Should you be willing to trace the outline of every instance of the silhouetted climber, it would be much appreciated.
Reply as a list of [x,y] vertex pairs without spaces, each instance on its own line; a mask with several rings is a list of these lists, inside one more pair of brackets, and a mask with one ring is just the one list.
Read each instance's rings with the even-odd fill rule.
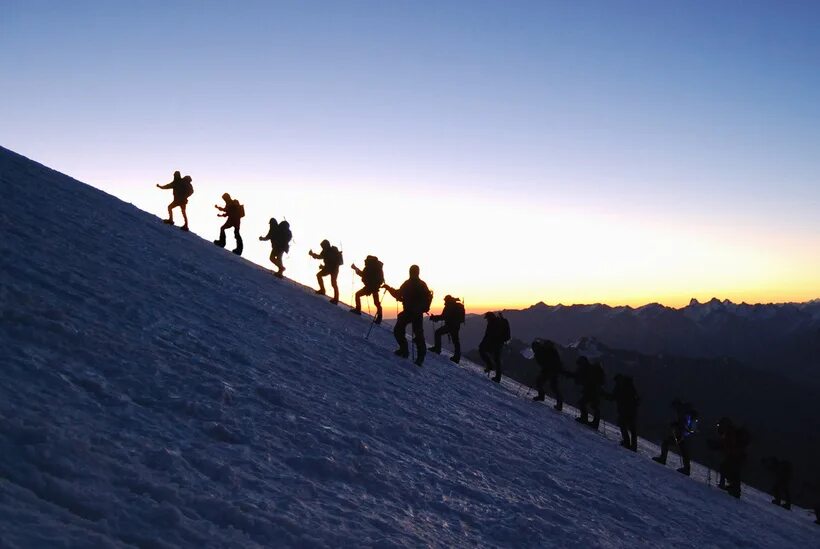
[[453,363],[459,363],[461,355],[460,335],[459,335],[461,324],[465,323],[465,308],[459,299],[447,294],[444,299],[444,307],[441,315],[430,315],[430,318],[433,322],[444,321],[444,325],[436,329],[434,333],[434,345],[427,350],[438,354],[441,353],[441,342],[443,335],[448,334],[454,346],[454,353],[450,359]]
[[725,490],[734,497],[739,498],[741,493],[741,471],[746,459],[746,449],[749,443],[749,434],[745,428],[736,426],[728,417],[722,417],[717,426],[718,439],[707,440],[707,444],[711,450],[718,450],[724,455],[719,469],[720,473],[718,487]]
[[359,269],[355,264],[351,265],[351,269],[360,277],[364,285],[364,287],[355,293],[355,306],[350,312],[361,315],[361,298],[369,295],[373,297],[373,301],[376,308],[376,314],[374,318],[374,324],[380,324],[382,319],[382,308],[379,294],[381,287],[384,282],[383,264],[376,256],[368,255],[365,259],[363,269]]
[[479,347],[479,353],[485,364],[485,372],[488,373],[495,370],[496,374],[492,379],[495,383],[500,383],[502,375],[502,367],[501,356],[504,344],[509,341],[511,336],[509,323],[500,312],[488,312],[483,315],[487,322],[485,333]]
[[164,223],[174,225],[173,214],[173,208],[179,207],[183,216],[184,224],[181,228],[184,232],[189,230],[186,209],[188,199],[193,193],[192,178],[189,176],[182,177],[179,171],[175,171],[172,182],[165,185],[156,184],[157,188],[164,189],[172,189],[173,193],[173,200],[168,206],[169,219],[163,220]]
[[[600,404],[602,388],[605,381],[604,371],[599,362],[591,362],[584,356],[580,356],[576,362],[577,368],[574,376],[576,381],[581,387],[582,394],[579,404],[580,415],[576,421],[597,430],[600,423]],[[593,420],[589,421],[588,416],[590,408],[593,413]]]
[[559,376],[563,371],[561,359],[559,354],[555,347],[555,344],[551,341],[538,338],[533,341],[531,346],[534,353],[534,357],[540,368],[540,372],[536,380],[536,387],[539,393],[532,399],[535,401],[545,401],[545,384],[549,380],[551,390],[555,396],[556,403],[553,408],[561,412],[563,405],[563,398],[559,384]]
[[685,403],[675,398],[672,404],[676,419],[670,424],[671,430],[670,436],[663,440],[661,446],[661,455],[651,458],[655,461],[662,464],[666,463],[669,447],[673,442],[677,447],[683,464],[677,471],[688,476],[690,473],[690,464],[689,441],[698,431],[699,417],[697,412],[690,403]]
[[790,488],[792,476],[792,464],[787,460],[783,460],[773,457],[762,458],[761,462],[765,469],[773,474],[775,478],[775,482],[772,491],[773,498],[772,503],[783,507],[789,511],[791,508],[791,499]]
[[270,241],[271,245],[271,249],[270,260],[278,269],[275,275],[282,279],[285,268],[282,262],[282,256],[289,251],[289,245],[292,238],[292,234],[290,230],[289,224],[286,220],[278,224],[275,218],[271,218],[269,222],[269,230],[267,235],[259,237],[259,241]]
[[633,377],[616,374],[614,377],[615,386],[612,393],[603,393],[604,398],[615,401],[618,416],[617,421],[622,437],[621,445],[625,448],[629,449],[633,451],[637,451],[637,410],[640,400],[634,385]]
[[339,292],[337,284],[337,279],[340,266],[343,264],[343,253],[335,246],[331,246],[328,240],[324,239],[320,244],[321,248],[321,252],[317,254],[310,250],[309,254],[312,258],[324,261],[317,274],[317,280],[320,288],[315,293],[322,295],[326,294],[323,277],[330,275],[331,285],[334,293],[330,303],[337,304],[339,300]]
[[422,366],[426,350],[423,326],[423,314],[429,311],[433,296],[426,283],[419,278],[420,271],[418,265],[412,265],[409,270],[409,279],[402,284],[400,288],[396,289],[388,285],[384,286],[395,299],[403,303],[403,311],[398,315],[393,332],[399,347],[395,352],[396,355],[405,358],[409,356],[408,346],[405,335],[405,331],[408,324],[412,326],[413,338],[417,351],[416,366]]
[[244,248],[240,232],[240,220],[245,214],[244,206],[237,200],[232,198],[229,193],[225,193],[221,196],[225,202],[225,206],[221,207],[215,204],[215,208],[222,212],[218,217],[226,217],[227,219],[220,229],[220,235],[218,240],[214,241],[215,244],[224,248],[226,241],[225,229],[234,228],[234,234],[236,242],[236,247],[232,252],[240,256]]

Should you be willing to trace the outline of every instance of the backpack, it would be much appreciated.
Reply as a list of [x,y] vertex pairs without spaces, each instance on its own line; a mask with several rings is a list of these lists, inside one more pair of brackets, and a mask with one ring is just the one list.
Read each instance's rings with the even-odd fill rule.
[[328,256],[325,260],[326,266],[331,267],[338,267],[344,264],[343,257],[343,252],[339,250],[336,246],[331,246],[329,250]]
[[194,193],[194,189],[192,184],[192,180],[188,177],[182,178],[181,188],[183,197],[187,199]]
[[501,341],[505,343],[511,340],[511,332],[509,323],[507,319],[503,317],[501,313],[498,313],[497,318],[498,326],[498,330],[499,336]]
[[549,345],[541,341],[536,340],[533,344],[534,357],[539,366],[546,369],[549,372],[556,372],[560,370],[561,366],[560,356],[554,346],[555,345]]
[[365,260],[365,268],[363,271],[363,281],[368,288],[378,288],[383,284],[385,280],[383,272],[383,263],[374,256],[367,256]]
[[684,418],[682,428],[682,437],[687,438],[698,433],[699,429],[699,419],[692,413],[687,413]]
[[289,228],[289,225],[287,221],[284,221],[278,225],[275,235],[275,241],[278,247],[286,251],[288,250],[290,242],[292,238],[292,234]]
[[599,362],[594,362],[591,366],[589,374],[589,377],[591,385],[598,387],[603,385],[605,381],[605,375],[604,371]]
[[424,303],[423,312],[429,312],[433,299],[433,291],[428,288],[426,290],[427,294],[426,294]]
[[623,385],[624,397],[627,402],[632,403],[636,406],[641,402],[639,397],[632,378],[630,377],[624,376]]
[[226,205],[225,212],[229,218],[233,218],[240,219],[245,216],[245,212],[244,207],[237,199],[232,199],[230,203]]
[[466,323],[466,314],[465,307],[463,303],[457,301],[453,303],[452,307],[453,307],[453,319],[458,325]]

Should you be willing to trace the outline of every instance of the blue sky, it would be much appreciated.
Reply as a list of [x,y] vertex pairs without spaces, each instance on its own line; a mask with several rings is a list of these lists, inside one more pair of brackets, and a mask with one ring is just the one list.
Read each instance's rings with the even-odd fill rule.
[[[725,297],[763,301],[820,297],[820,96],[820,4],[805,2],[184,2],[6,2],[0,6],[0,143],[161,215],[165,199],[151,187],[178,168],[191,174],[208,209],[225,188],[280,214],[258,211],[258,221],[297,210],[306,247],[328,230],[357,257],[369,253],[366,238],[391,258],[398,277],[407,269],[394,247],[431,264],[441,286],[464,288],[489,304],[586,301],[683,303],[690,297]],[[591,249],[619,247],[588,281],[569,268],[556,274],[553,264],[587,261]],[[203,210],[196,231],[210,236],[215,222]],[[307,263],[291,272],[309,283],[314,265]],[[528,260],[545,246],[560,257]],[[279,200],[305,201],[300,210]],[[444,264],[455,256],[459,269]]]

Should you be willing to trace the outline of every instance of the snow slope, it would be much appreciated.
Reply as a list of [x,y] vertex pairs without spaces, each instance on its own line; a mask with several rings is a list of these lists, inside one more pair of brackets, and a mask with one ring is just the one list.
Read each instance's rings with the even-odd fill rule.
[[627,451],[562,415],[516,394],[513,385],[497,386],[469,366],[460,368],[432,355],[422,369],[392,355],[394,343],[388,329],[378,329],[365,341],[368,320],[331,305],[296,283],[274,279],[268,272],[199,238],[159,223],[159,218],[1,148],[0,345],[3,349],[0,390],[0,544],[4,547],[340,546],[817,547],[820,531],[802,512],[786,512],[755,497],[739,501]]

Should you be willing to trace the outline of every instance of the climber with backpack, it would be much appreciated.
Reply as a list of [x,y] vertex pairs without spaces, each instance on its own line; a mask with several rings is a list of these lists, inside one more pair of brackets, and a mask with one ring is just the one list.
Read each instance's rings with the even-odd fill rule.
[[432,302],[433,294],[429,289],[426,283],[420,279],[420,268],[416,265],[412,265],[409,270],[409,278],[397,289],[387,285],[383,287],[398,301],[402,302],[404,308],[397,318],[393,333],[399,347],[394,354],[404,358],[409,357],[409,351],[405,333],[407,325],[412,325],[413,341],[416,346],[417,353],[415,364],[422,367],[426,351],[425,339],[423,327],[423,314],[429,311]]
[[563,398],[559,384],[559,376],[563,371],[561,359],[553,341],[537,338],[531,344],[534,359],[540,368],[540,372],[536,380],[536,387],[538,394],[532,399],[535,401],[544,401],[546,396],[545,389],[545,385],[549,380],[551,390],[555,396],[556,403],[554,409],[561,412],[563,405]]
[[775,481],[772,490],[773,499],[770,502],[787,510],[791,509],[791,487],[793,468],[790,461],[772,456],[761,459],[762,466],[774,476]]
[[487,322],[485,333],[479,346],[479,353],[485,364],[485,374],[495,370],[495,375],[492,379],[495,383],[500,383],[502,374],[502,366],[501,357],[503,348],[506,342],[511,338],[509,322],[503,316],[501,312],[488,312],[483,315]]
[[361,298],[367,296],[372,296],[376,311],[374,319],[374,324],[380,324],[382,319],[382,309],[379,292],[384,282],[383,264],[376,256],[368,255],[364,261],[364,268],[360,269],[353,263],[350,268],[360,277],[365,286],[355,293],[355,307],[351,309],[351,313],[361,315]]
[[310,257],[323,261],[317,274],[319,288],[315,293],[321,295],[326,295],[326,292],[323,279],[324,276],[330,276],[331,286],[334,293],[333,297],[330,301],[331,304],[337,304],[339,300],[339,291],[337,283],[337,279],[340,266],[343,264],[343,254],[336,246],[332,246],[326,238],[320,244],[321,248],[321,252],[317,254],[310,250],[309,253]]
[[614,375],[614,388],[611,393],[601,392],[604,398],[614,401],[616,405],[617,415],[617,421],[622,437],[621,446],[635,452],[637,451],[637,411],[640,400],[632,377],[620,374]]
[[269,230],[267,235],[258,237],[260,241],[270,241],[271,245],[270,261],[279,269],[274,275],[282,279],[285,268],[282,262],[282,256],[289,251],[289,246],[292,236],[288,222],[284,221],[279,224],[275,218],[271,218],[269,222]]
[[172,182],[164,185],[157,184],[156,187],[160,189],[172,189],[173,193],[173,201],[168,205],[168,209],[169,218],[162,221],[166,224],[174,225],[173,214],[173,208],[179,207],[183,217],[184,223],[180,230],[189,231],[187,214],[186,209],[188,200],[193,193],[192,177],[188,176],[182,177],[180,171],[175,171]]
[[736,498],[740,498],[741,492],[741,472],[747,456],[746,452],[750,441],[749,434],[745,427],[736,426],[729,417],[722,417],[717,425],[718,439],[707,439],[707,446],[712,450],[721,451],[723,459],[719,467],[719,478],[718,487]]
[[441,315],[430,315],[430,320],[434,322],[444,321],[444,325],[436,329],[434,333],[434,345],[427,350],[439,354],[441,353],[441,342],[443,335],[448,334],[454,346],[454,352],[450,360],[455,363],[459,363],[461,355],[461,349],[459,332],[462,324],[465,322],[466,314],[464,306],[460,299],[447,294],[444,299],[444,307]]
[[651,459],[665,466],[669,447],[674,443],[677,447],[683,464],[677,471],[688,476],[690,475],[690,457],[689,446],[692,437],[698,433],[699,427],[699,414],[690,403],[684,402],[676,399],[671,403],[675,414],[675,419],[670,425],[670,435],[661,442],[661,454]]
[[226,243],[226,237],[225,233],[226,229],[233,228],[236,242],[236,247],[233,251],[234,254],[241,255],[243,250],[243,242],[240,233],[240,219],[245,216],[245,210],[243,205],[237,200],[232,198],[229,193],[225,193],[221,196],[225,202],[225,207],[215,205],[215,208],[221,212],[217,217],[227,217],[226,222],[221,226],[219,239],[213,242],[218,246],[224,248]]
[[[586,356],[580,356],[576,362],[577,368],[574,376],[576,383],[580,385],[582,395],[578,406],[580,414],[576,421],[597,430],[600,423],[600,405],[602,390],[605,380],[605,374],[599,361],[590,361]],[[589,412],[590,408],[594,416],[590,422],[589,418]]]

